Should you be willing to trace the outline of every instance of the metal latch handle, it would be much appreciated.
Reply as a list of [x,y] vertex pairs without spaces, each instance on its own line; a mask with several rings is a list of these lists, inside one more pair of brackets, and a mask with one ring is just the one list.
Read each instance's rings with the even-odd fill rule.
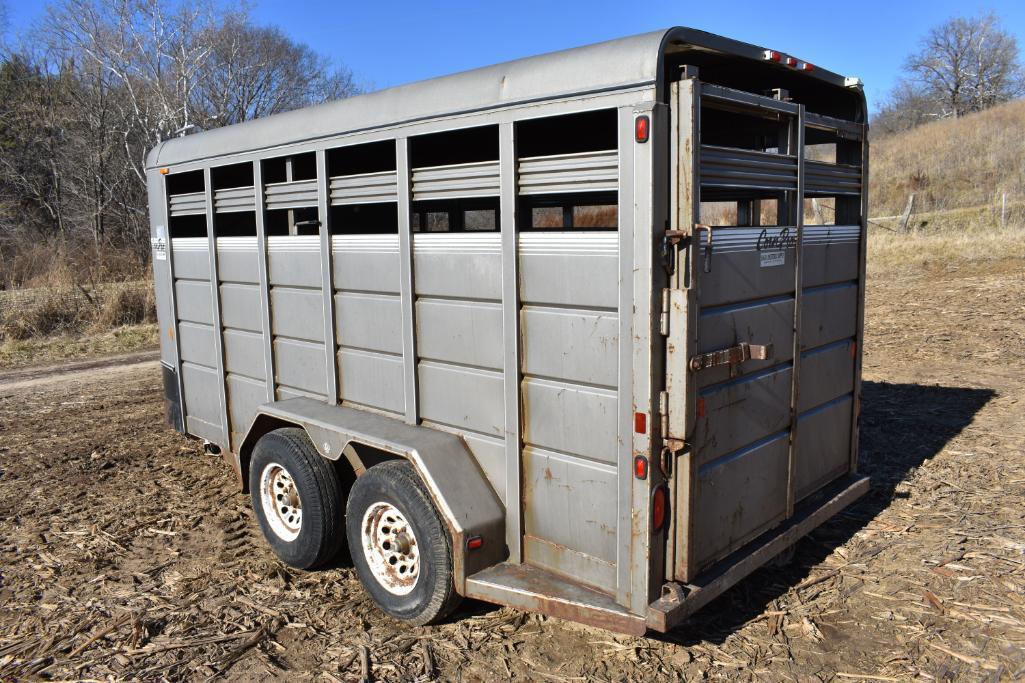
[[694,372],[714,367],[727,365],[731,366],[736,365],[750,359],[761,360],[769,360],[773,354],[773,344],[764,345],[750,344],[746,342],[742,342],[735,346],[694,356],[689,360],[690,369]]

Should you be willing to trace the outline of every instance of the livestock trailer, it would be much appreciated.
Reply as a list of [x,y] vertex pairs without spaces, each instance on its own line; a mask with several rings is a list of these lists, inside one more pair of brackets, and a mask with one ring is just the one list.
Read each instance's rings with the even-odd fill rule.
[[786,54],[687,28],[673,28],[398,87],[162,142],[149,154],[147,175],[167,417],[175,429],[203,440],[232,466],[270,545],[284,562],[303,569],[323,564],[347,547],[363,585],[384,612],[418,625],[444,618],[463,596],[634,633],[667,631],[867,491],[868,479],[856,472],[866,236],[867,124],[862,84]]

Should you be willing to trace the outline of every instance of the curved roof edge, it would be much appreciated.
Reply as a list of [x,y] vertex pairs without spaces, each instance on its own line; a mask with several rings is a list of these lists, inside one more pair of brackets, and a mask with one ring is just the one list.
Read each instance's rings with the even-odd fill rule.
[[[334,101],[164,141],[152,149],[147,157],[147,167],[166,166],[231,154],[279,147],[342,134],[367,130],[446,115],[471,112],[546,99],[586,94],[657,84],[664,53],[674,45],[685,45],[760,59],[763,48],[694,29],[676,27],[525,58]],[[843,77],[816,68],[815,77],[842,86]]]

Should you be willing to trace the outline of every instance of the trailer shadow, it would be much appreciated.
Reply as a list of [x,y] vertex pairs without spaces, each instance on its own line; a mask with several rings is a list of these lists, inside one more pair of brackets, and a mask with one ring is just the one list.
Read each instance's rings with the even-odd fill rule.
[[810,568],[820,564],[838,547],[847,542],[896,499],[907,496],[896,488],[911,471],[939,453],[947,443],[965,429],[996,392],[990,389],[932,386],[867,381],[863,383],[859,471],[871,477],[871,489],[863,498],[798,543],[793,561],[786,565],[763,567],[702,609],[678,629],[656,638],[684,645],[691,645],[703,642],[722,643],[729,635],[763,613],[773,601],[808,577]]

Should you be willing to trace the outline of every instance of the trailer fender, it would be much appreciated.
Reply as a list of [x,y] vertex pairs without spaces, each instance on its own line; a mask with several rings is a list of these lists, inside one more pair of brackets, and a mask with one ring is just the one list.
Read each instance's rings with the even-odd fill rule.
[[[242,481],[246,481],[249,458],[258,439],[268,432],[283,426],[298,426],[305,430],[321,455],[335,461],[344,456],[358,477],[383,458],[376,453],[384,453],[409,460],[424,482],[439,512],[445,520],[451,534],[456,588],[461,595],[465,592],[465,578],[506,559],[504,506],[462,438],[457,435],[421,426],[411,425],[395,418],[306,398],[294,398],[262,404],[240,447],[239,454]],[[482,543],[472,551],[467,549],[468,541],[479,537]]]

